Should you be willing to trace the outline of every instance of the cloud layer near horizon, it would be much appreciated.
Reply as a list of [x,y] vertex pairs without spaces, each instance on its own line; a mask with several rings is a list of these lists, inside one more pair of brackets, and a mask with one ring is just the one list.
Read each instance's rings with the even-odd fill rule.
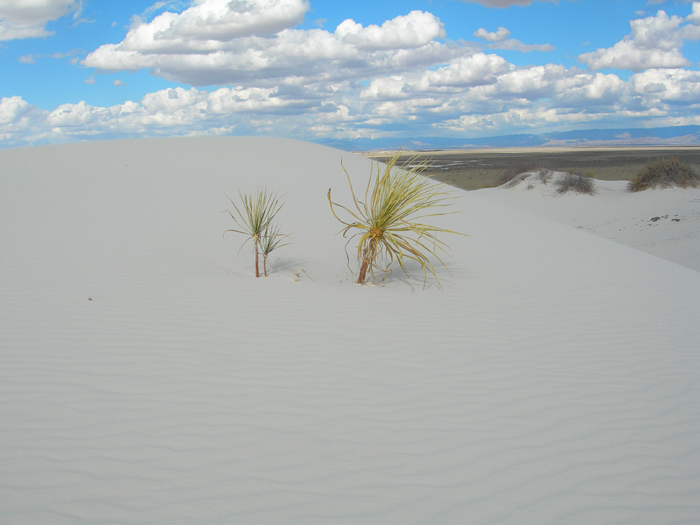
[[[578,58],[589,70],[552,64],[518,67],[488,49],[546,52],[553,47],[548,44],[519,42],[504,26],[491,33],[482,27],[474,34],[486,44],[450,41],[441,20],[429,12],[413,11],[376,25],[364,26],[349,18],[330,31],[323,29],[296,29],[310,8],[308,0],[200,0],[180,13],[164,12],[147,21],[137,17],[121,43],[102,45],[85,57],[81,65],[106,72],[149,70],[159,77],[189,86],[163,90],[111,107],[97,107],[84,103],[62,105],[51,112],[37,108],[17,95],[0,100],[0,137],[8,146],[83,138],[184,134],[271,134],[309,139],[391,136],[410,128],[412,134],[458,133],[542,129],[563,123],[603,123],[621,119],[641,125],[700,124],[696,111],[687,111],[700,100],[700,73],[686,68],[691,64],[681,54],[684,41],[700,39],[700,2],[694,2],[688,17],[668,16],[665,12],[631,21],[631,33],[611,47],[583,54]],[[61,16],[78,5],[69,0],[44,0],[53,7],[28,22],[34,28],[49,16]],[[611,68],[635,71],[626,81],[617,74],[598,71]],[[494,8],[530,2],[482,1]],[[0,1],[0,15],[7,17],[6,2]]]

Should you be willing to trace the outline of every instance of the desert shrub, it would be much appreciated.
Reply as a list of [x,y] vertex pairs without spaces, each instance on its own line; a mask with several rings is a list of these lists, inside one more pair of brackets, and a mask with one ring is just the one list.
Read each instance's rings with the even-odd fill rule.
[[700,177],[688,166],[682,164],[674,157],[658,160],[658,161],[640,170],[628,184],[628,190],[634,192],[640,191],[659,186],[663,188],[667,187],[676,186],[684,188],[689,187],[697,187],[700,182]]
[[[425,217],[445,215],[451,212],[440,212],[435,209],[447,206],[450,192],[445,185],[434,182],[420,174],[427,164],[416,162],[416,158],[410,159],[400,168],[396,165],[401,151],[386,161],[383,173],[379,163],[373,163],[363,201],[358,200],[348,173],[343,166],[352,194],[352,209],[332,201],[330,188],[328,192],[328,199],[332,213],[345,227],[342,231],[344,237],[353,232],[347,243],[359,236],[357,257],[360,268],[357,283],[362,285],[371,277],[376,280],[375,271],[379,270],[386,274],[395,258],[405,274],[409,274],[405,264],[407,259],[417,261],[423,270],[426,281],[428,270],[439,284],[435,269],[430,260],[431,255],[445,267],[437,252],[446,253],[447,245],[436,237],[437,233],[458,233],[416,221]],[[336,212],[337,207],[349,215],[347,220],[342,220]],[[380,268],[382,258],[388,263]],[[374,176],[374,165],[378,170]]]
[[253,249],[255,260],[255,271],[256,277],[260,277],[259,266],[259,256],[262,251],[265,276],[267,276],[266,265],[267,258],[274,249],[281,247],[280,242],[286,235],[280,233],[280,229],[273,221],[283,204],[279,202],[277,192],[273,193],[264,188],[260,188],[251,195],[243,193],[239,190],[239,195],[242,203],[241,207],[243,211],[229,198],[237,214],[238,219],[230,210],[226,210],[241,230],[232,229],[226,230],[224,234],[230,232],[243,234],[248,237],[241,247],[249,240],[253,240]]
[[537,172],[537,176],[540,181],[544,184],[546,185],[553,175],[553,173],[551,170],[544,168],[540,168]]
[[569,191],[573,191],[577,193],[590,194],[595,194],[595,185],[593,179],[583,174],[572,172],[570,172],[557,180],[555,183],[558,193],[566,193]]
[[516,184],[520,180],[519,176],[528,173],[536,173],[543,178],[545,184],[551,175],[551,171],[541,163],[533,161],[509,168],[497,179],[496,186],[508,185],[505,187],[510,187],[509,183]]

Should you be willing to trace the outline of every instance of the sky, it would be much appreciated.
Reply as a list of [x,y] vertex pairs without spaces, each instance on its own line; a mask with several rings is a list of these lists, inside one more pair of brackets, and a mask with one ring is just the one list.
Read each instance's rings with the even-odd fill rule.
[[471,138],[513,134],[605,128],[642,128],[700,124],[700,1],[672,0],[291,0],[128,0],[0,0],[0,148],[78,141],[161,136],[244,135],[288,137],[311,141],[402,138],[419,144],[420,137]]

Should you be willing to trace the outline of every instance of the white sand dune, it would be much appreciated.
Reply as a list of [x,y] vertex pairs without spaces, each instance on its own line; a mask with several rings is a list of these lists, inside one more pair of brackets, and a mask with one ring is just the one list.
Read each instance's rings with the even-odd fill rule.
[[627,183],[623,181],[595,181],[595,196],[578,195],[571,191],[564,194],[559,193],[556,182],[564,173],[553,173],[548,181],[533,173],[500,188],[483,190],[479,193],[491,198],[621,243],[696,270],[700,272],[700,188],[690,189],[671,188],[651,190],[635,193],[627,191]]
[[[394,271],[383,286],[356,286],[348,269],[340,227],[329,211],[325,193],[332,186],[335,200],[347,203],[348,191],[340,157],[359,186],[366,180],[370,162],[358,156],[297,141],[257,138],[196,138],[88,143],[0,151],[0,523],[478,523],[649,523],[693,523],[700,514],[700,272],[495,200],[489,192],[457,192],[456,213],[439,221],[470,236],[445,238],[454,250],[448,264],[453,277],[439,269],[444,289]],[[295,243],[272,254],[273,275],[255,280],[249,248],[237,253],[243,238],[221,234],[232,224],[225,196],[262,184],[287,194],[280,217]]]

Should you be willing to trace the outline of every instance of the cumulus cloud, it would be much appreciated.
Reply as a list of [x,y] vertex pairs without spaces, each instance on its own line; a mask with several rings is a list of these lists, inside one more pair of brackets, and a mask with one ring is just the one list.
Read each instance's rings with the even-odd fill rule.
[[435,39],[445,36],[445,32],[443,24],[433,14],[420,11],[413,11],[405,16],[399,16],[386,22],[381,26],[371,25],[365,28],[360,24],[348,19],[341,23],[335,31],[335,35],[343,41],[361,49],[389,49],[414,48],[426,45]]
[[378,25],[363,26],[353,20],[344,20],[333,33],[322,29],[297,30],[293,28],[301,19],[308,8],[307,0],[202,0],[180,14],[165,12],[148,23],[137,21],[121,43],[103,45],[88,55],[82,65],[108,71],[150,69],[158,76],[190,85],[243,84],[255,81],[274,85],[291,76],[302,76],[313,82],[341,76],[347,77],[371,71],[398,72],[408,67],[448,60],[472,52],[465,46],[447,45],[436,40],[446,35],[443,24],[432,14],[416,10]]
[[688,16],[686,18],[687,21],[697,25],[700,24],[700,2],[693,2],[692,9],[692,13]]
[[479,28],[473,35],[492,43],[487,46],[492,49],[501,49],[514,50],[522,52],[538,51],[547,52],[552,51],[556,48],[549,44],[529,45],[515,39],[509,39],[510,31],[503,27],[499,27],[496,32],[488,32],[483,28]]
[[475,33],[474,31],[474,36],[485,40],[491,42],[497,42],[505,40],[510,35],[510,31],[503,27],[498,27],[498,30],[495,32],[488,32],[483,28],[479,28]]
[[45,23],[62,17],[73,11],[75,19],[79,14],[82,8],[82,0],[0,0],[0,41],[6,40],[45,37],[53,34],[45,30]]
[[694,24],[696,20],[700,20],[700,3],[696,2],[693,5],[693,13],[686,18],[691,24],[683,24],[685,20],[678,16],[669,17],[665,11],[660,10],[656,15],[630,21],[632,33],[610,48],[602,48],[592,52],[580,55],[579,60],[594,70],[608,68],[629,69],[635,71],[639,71],[650,68],[675,68],[689,66],[690,62],[682,55],[681,48],[685,40],[694,39],[700,39],[700,28]]
[[403,91],[405,82],[402,76],[391,76],[390,77],[380,78],[372,80],[369,86],[361,92],[360,96],[364,99],[380,99],[384,100],[389,99],[398,99],[403,98],[408,94]]
[[45,133],[46,126],[45,122],[48,112],[32,106],[18,96],[0,98],[0,139],[8,146],[22,145],[26,143],[31,143],[35,140],[41,138]]
[[630,82],[630,88],[636,95],[644,97],[646,105],[653,105],[657,107],[666,107],[670,104],[677,105],[700,104],[700,72],[681,69],[651,69],[631,76]]
[[461,88],[492,84],[496,82],[499,75],[506,74],[514,68],[502,58],[494,54],[488,55],[479,53],[472,56],[459,59],[446,66],[424,73],[419,83],[419,88],[424,91],[431,90],[440,90],[444,88]]

